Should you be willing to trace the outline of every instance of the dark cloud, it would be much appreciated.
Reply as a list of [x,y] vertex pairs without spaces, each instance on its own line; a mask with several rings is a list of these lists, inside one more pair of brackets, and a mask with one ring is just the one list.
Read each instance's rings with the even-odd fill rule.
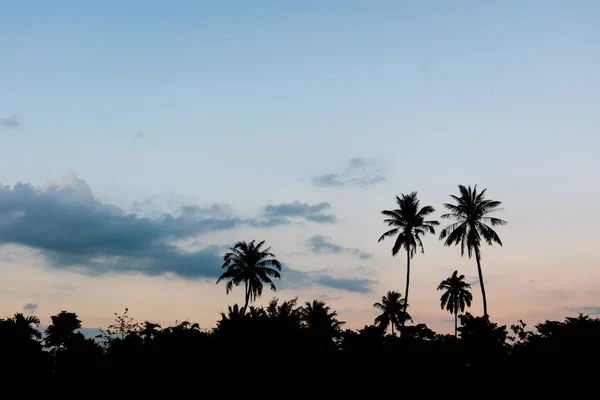
[[313,253],[320,254],[328,253],[339,254],[348,254],[359,258],[360,259],[371,259],[373,256],[373,254],[363,251],[357,248],[351,248],[342,246],[331,241],[331,237],[327,237],[322,235],[314,235],[308,239],[307,244],[310,249]]
[[589,315],[600,315],[600,307],[598,306],[584,306],[586,307],[568,308],[569,312],[574,312],[581,313]]
[[352,158],[346,162],[345,168],[342,172],[334,173],[327,173],[313,178],[313,184],[318,187],[331,187],[354,186],[367,187],[387,180],[383,174],[384,170],[383,167],[373,160],[368,160],[364,158]]
[[116,271],[127,272],[139,271],[149,275],[160,275],[168,271],[185,278],[202,277],[216,277],[222,256],[212,247],[193,252],[185,252],[171,242],[215,231],[229,229],[247,222],[239,217],[221,218],[205,217],[198,213],[192,215],[185,211],[175,215],[165,214],[155,218],[140,217],[135,214],[128,214],[117,207],[79,196],[72,187],[41,190],[25,184],[18,184],[13,187],[0,187],[0,244],[17,244],[40,250],[42,255],[56,268],[78,268],[89,273],[99,273]]
[[353,278],[339,277],[334,277],[328,270],[314,271],[308,272],[292,269],[285,265],[282,268],[282,276],[288,277],[281,283],[282,288],[299,288],[317,285],[345,291],[364,294],[373,292],[373,286],[378,282],[372,279],[352,277]]
[[333,223],[337,221],[336,215],[327,212],[332,208],[330,204],[326,202],[322,202],[317,204],[312,205],[298,201],[295,201],[291,203],[283,203],[276,205],[268,205],[264,207],[263,212],[267,220],[276,221],[285,220],[288,218],[300,218],[310,222],[323,223]]
[[19,116],[13,115],[6,118],[1,119],[0,122],[0,126],[7,128],[17,128],[21,125]]
[[[0,244],[17,244],[38,250],[51,267],[69,269],[86,274],[95,275],[113,272],[118,273],[142,273],[149,276],[171,274],[186,279],[208,278],[212,280],[221,274],[222,256],[226,249],[222,246],[207,246],[198,250],[186,251],[173,243],[213,232],[231,229],[239,226],[268,227],[291,223],[289,218],[298,217],[311,221],[329,222],[336,217],[325,212],[330,206],[325,203],[314,205],[297,202],[266,206],[261,218],[243,218],[235,215],[230,206],[220,204],[204,207],[190,205],[182,206],[174,214],[162,213],[154,217],[143,217],[133,213],[128,213],[113,205],[103,203],[95,199],[88,184],[71,174],[62,183],[72,184],[62,187],[52,184],[42,189],[20,183],[12,187],[0,186]],[[338,278],[324,274],[313,274],[288,268],[283,278],[286,283],[292,285],[319,285],[360,292],[365,292],[372,281],[357,279]],[[73,288],[60,285],[59,290],[68,290]]]
[[39,305],[39,303],[27,303],[23,306],[23,310],[26,312],[30,313],[34,313],[37,309]]

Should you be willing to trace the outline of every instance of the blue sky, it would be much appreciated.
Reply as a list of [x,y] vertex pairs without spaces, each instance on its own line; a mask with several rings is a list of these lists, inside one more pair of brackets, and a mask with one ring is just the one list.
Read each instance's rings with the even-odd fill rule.
[[[294,2],[258,1],[130,1],[123,2],[27,1],[2,4],[0,31],[0,183],[10,186],[3,204],[29,204],[27,211],[36,225],[3,231],[0,274],[10,287],[0,311],[9,314],[32,302],[42,318],[77,304],[93,326],[126,306],[143,318],[170,320],[185,314],[210,325],[225,306],[240,299],[209,283],[188,278],[196,273],[189,260],[178,259],[188,272],[186,279],[124,275],[120,263],[107,264],[97,239],[123,240],[114,230],[90,232],[112,226],[111,207],[135,211],[149,218],[141,225],[134,221],[127,229],[147,235],[131,246],[152,251],[157,271],[180,246],[194,250],[199,270],[210,270],[224,247],[238,240],[265,239],[292,271],[279,296],[327,297],[351,326],[361,326],[374,318],[373,302],[389,289],[404,288],[404,260],[390,257],[390,244],[375,243],[384,228],[378,211],[393,207],[394,195],[417,190],[423,202],[439,210],[459,183],[487,186],[490,196],[504,202],[507,225],[500,233],[506,245],[501,249],[484,249],[484,268],[489,278],[490,313],[500,320],[558,318],[579,307],[598,307],[596,241],[599,160],[600,88],[600,5],[592,1],[423,1],[316,1]],[[426,255],[415,258],[411,306],[414,314],[441,331],[446,314],[439,309],[435,285],[457,268],[470,277],[476,274],[473,260],[461,259],[458,249],[445,249],[435,237],[426,237]],[[12,190],[16,182],[40,186],[74,186],[79,197],[53,204],[55,194]],[[63,224],[61,241],[42,240],[47,233],[39,221]],[[79,209],[79,225],[42,214],[58,208],[71,217]],[[151,247],[146,239],[175,233],[180,242]],[[81,247],[92,253],[66,257],[54,246]],[[161,293],[164,310],[147,304],[150,288]],[[334,173],[345,185],[318,185],[319,177]],[[74,262],[79,270],[110,269],[110,274],[93,275],[72,272]],[[167,226],[157,213],[172,213],[180,224]],[[370,292],[339,290],[349,283],[370,288]],[[320,209],[335,221],[314,221]],[[286,218],[286,224],[265,223],[272,216]],[[198,206],[193,215],[182,213],[182,206]],[[133,266],[139,256],[129,252],[127,262]],[[473,313],[480,309],[476,287]],[[95,223],[85,219],[94,208]],[[78,232],[88,232],[84,246]]]

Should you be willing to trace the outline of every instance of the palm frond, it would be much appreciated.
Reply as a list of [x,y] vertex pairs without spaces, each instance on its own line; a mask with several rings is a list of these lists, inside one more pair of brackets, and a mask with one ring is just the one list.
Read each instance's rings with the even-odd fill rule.
[[393,257],[398,254],[401,248],[405,248],[411,258],[419,248],[424,253],[424,249],[421,237],[427,233],[435,233],[435,226],[439,224],[437,221],[433,220],[424,221],[426,217],[436,211],[433,207],[428,205],[421,207],[416,191],[398,196],[394,196],[399,209],[391,210],[383,210],[381,213],[389,218],[384,219],[384,223],[393,228],[382,234],[378,240],[379,243],[388,237],[396,236],[392,250]]

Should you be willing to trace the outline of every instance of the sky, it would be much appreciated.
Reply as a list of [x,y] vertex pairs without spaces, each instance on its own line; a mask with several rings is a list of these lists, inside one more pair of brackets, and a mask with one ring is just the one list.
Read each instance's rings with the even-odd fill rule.
[[[395,208],[395,195],[417,191],[422,205],[433,205],[437,220],[459,184],[487,188],[487,197],[501,201],[507,226],[497,228],[504,245],[481,249],[490,317],[509,326],[521,318],[530,325],[583,312],[600,316],[600,257],[597,252],[599,216],[600,130],[600,4],[592,0],[464,1],[232,1],[26,1],[0,3],[0,316],[33,312],[45,323],[61,310],[77,312],[86,328],[106,327],[127,306],[133,318],[169,324],[188,319],[210,329],[228,305],[243,302],[243,288],[226,295],[224,285],[216,285],[225,251],[237,241],[264,240],[284,266],[277,293],[265,291],[258,306],[272,299],[325,300],[353,330],[373,322],[377,312],[371,305],[389,290],[404,291],[406,258],[391,255],[392,241],[376,242],[386,228],[380,210]],[[452,316],[440,308],[438,283],[457,270],[473,285],[472,314],[481,315],[482,303],[475,260],[460,256],[460,248],[444,247],[437,234],[424,236],[425,252],[412,259],[410,310],[414,320],[441,332],[452,332]]]

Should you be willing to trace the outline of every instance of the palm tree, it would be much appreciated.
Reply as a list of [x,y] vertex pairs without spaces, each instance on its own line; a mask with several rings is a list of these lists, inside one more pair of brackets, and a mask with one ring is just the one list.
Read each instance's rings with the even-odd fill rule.
[[483,300],[484,317],[488,317],[487,308],[487,302],[481,266],[481,255],[480,248],[482,239],[490,246],[496,243],[502,246],[502,241],[492,227],[506,225],[506,221],[490,216],[493,212],[500,211],[501,202],[484,198],[487,188],[478,193],[476,184],[473,188],[459,185],[460,196],[450,195],[456,204],[445,203],[444,207],[450,212],[440,217],[444,219],[452,219],[456,221],[442,230],[439,236],[440,240],[445,239],[445,246],[461,245],[461,256],[464,256],[465,248],[470,259],[474,253],[476,259],[479,279]]
[[464,312],[465,308],[471,306],[472,298],[470,291],[471,285],[464,281],[465,276],[463,275],[457,276],[458,272],[455,270],[451,276],[440,283],[437,290],[445,290],[440,299],[441,303],[441,309],[446,308],[447,311],[454,315],[455,338],[457,335],[457,321],[459,312]]
[[282,321],[291,321],[295,322],[299,320],[301,312],[301,308],[297,308],[297,303],[298,297],[285,301],[279,304],[279,298],[272,298],[265,310],[268,317],[273,320]]
[[304,307],[300,311],[303,324],[310,338],[317,348],[326,349],[332,349],[335,344],[335,340],[340,338],[342,333],[342,327],[346,322],[340,321],[336,311],[332,311],[330,307],[325,304],[325,302],[318,300],[314,300],[311,302],[306,302]]
[[237,242],[224,257],[224,263],[222,267],[227,270],[216,281],[217,285],[222,280],[228,280],[226,287],[226,292],[228,295],[234,286],[238,286],[243,282],[245,285],[245,303],[242,309],[244,314],[249,303],[255,300],[262,295],[263,284],[268,284],[271,290],[276,291],[276,288],[272,279],[280,279],[281,264],[270,251],[270,247],[262,250],[262,247],[265,241],[261,241],[256,245],[254,240],[248,243],[244,241]]
[[11,317],[6,319],[6,323],[9,324],[11,329],[14,333],[16,337],[23,339],[28,339],[37,340],[41,339],[42,333],[37,329],[40,324],[40,319],[35,316],[26,316],[22,313],[16,313]]
[[412,321],[411,317],[405,310],[406,303],[399,292],[395,291],[388,291],[387,294],[382,297],[382,301],[374,303],[373,307],[383,312],[375,318],[375,324],[382,328],[384,332],[385,332],[391,324],[392,335],[395,335],[395,329],[401,330],[402,324],[404,320],[408,319]]
[[[413,192],[407,195],[396,196],[396,202],[399,209],[391,210],[383,210],[381,213],[388,218],[383,221],[393,228],[384,233],[378,240],[379,243],[387,237],[396,236],[394,244],[392,248],[392,255],[396,256],[401,249],[404,248],[407,256],[407,268],[404,310],[405,314],[408,303],[410,276],[410,260],[414,255],[418,246],[424,254],[423,244],[421,238],[427,232],[435,234],[435,226],[439,225],[439,221],[425,219],[436,210],[430,205],[419,208],[420,202],[417,197],[417,192]],[[402,319],[402,325],[403,327],[406,319]]]

